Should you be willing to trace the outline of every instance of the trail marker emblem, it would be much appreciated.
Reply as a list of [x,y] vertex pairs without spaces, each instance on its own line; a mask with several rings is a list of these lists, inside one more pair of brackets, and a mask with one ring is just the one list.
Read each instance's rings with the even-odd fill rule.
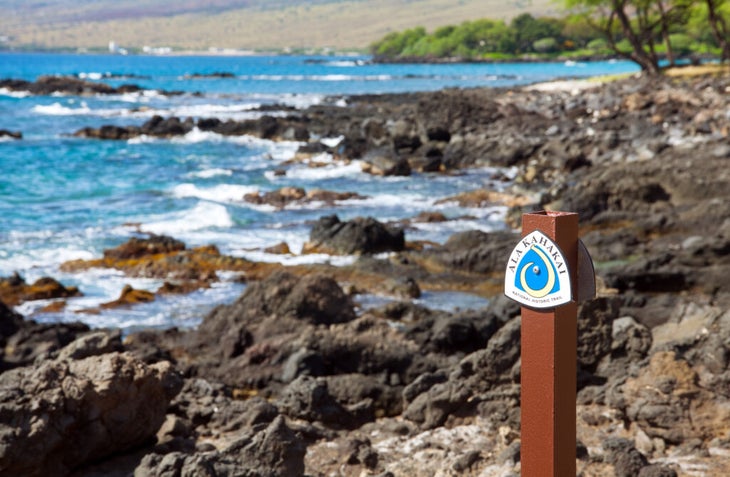
[[509,258],[505,274],[505,295],[523,305],[528,307],[541,309],[557,307],[568,303],[573,300],[571,279],[567,260],[558,245],[540,231],[536,230],[521,238],[514,248]]

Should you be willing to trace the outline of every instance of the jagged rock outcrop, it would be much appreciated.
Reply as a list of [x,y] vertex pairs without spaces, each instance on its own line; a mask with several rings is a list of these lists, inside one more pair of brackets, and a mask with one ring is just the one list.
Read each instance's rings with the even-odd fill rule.
[[181,380],[166,362],[148,366],[123,353],[109,353],[80,359],[60,359],[44,361],[38,365],[7,371],[0,376],[0,470],[9,475],[43,476],[48,475],[64,475],[87,462],[97,460],[142,444],[154,436],[164,419],[169,402],[180,389]]
[[305,246],[305,251],[310,253],[321,252],[333,254],[372,254],[389,251],[399,251],[405,248],[404,230],[389,227],[370,217],[364,218],[356,218],[349,221],[342,222],[337,215],[321,217],[313,226],[310,233],[309,241]]

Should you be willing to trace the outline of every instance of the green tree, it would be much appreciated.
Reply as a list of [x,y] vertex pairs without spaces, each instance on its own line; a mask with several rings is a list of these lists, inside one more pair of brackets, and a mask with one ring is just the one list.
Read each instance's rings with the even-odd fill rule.
[[[659,64],[660,56],[657,51],[657,43],[664,43],[670,63],[674,63],[673,52],[670,39],[671,30],[675,27],[681,26],[686,22],[687,12],[693,0],[566,0],[566,7],[579,9],[587,20],[604,36],[609,46],[614,52],[635,62],[648,74],[658,74],[660,70]],[[620,47],[626,42],[631,46],[630,51]]]
[[659,27],[666,51],[667,59],[670,65],[675,65],[675,51],[671,30],[676,26],[686,24],[691,4],[691,0],[675,0],[674,2],[661,0],[655,0],[654,3],[658,12],[659,23]]
[[451,37],[455,44],[462,45],[464,50],[469,52],[470,57],[480,57],[487,53],[512,53],[514,48],[514,35],[504,22],[485,19],[469,22],[465,22],[453,31]]
[[541,53],[550,53],[554,52],[558,50],[558,41],[554,38],[550,37],[537,40],[533,43],[532,47],[534,51]]
[[547,18],[536,18],[527,12],[514,18],[510,24],[510,28],[514,31],[517,52],[523,53],[533,51],[533,44],[537,41],[544,38],[560,38],[563,27],[563,22],[557,19]]
[[422,27],[415,28],[406,30],[400,33],[396,32],[389,33],[385,37],[371,45],[371,51],[378,55],[393,57],[400,55],[403,51],[416,43],[422,38],[426,36],[426,30]]
[[730,7],[725,0],[703,0],[707,11],[707,19],[717,42],[722,51],[722,59],[725,61],[730,61]]
[[500,20],[481,19],[438,28],[430,35],[421,27],[389,34],[371,45],[373,55],[394,58],[412,56],[430,58],[449,57],[467,59],[490,58],[507,58],[517,54],[534,53],[545,55],[582,48],[603,54],[611,51],[634,61],[651,74],[660,72],[659,61],[665,54],[671,65],[675,60],[675,56],[699,52],[722,52],[723,59],[730,60],[730,0],[563,0],[566,6],[579,13],[564,18],[534,17],[529,14],[522,14],[512,20],[509,25]]
[[596,39],[596,31],[591,24],[587,21],[585,17],[578,15],[571,15],[565,19],[564,27],[561,33],[562,37],[573,42],[576,46],[585,47],[592,41]]

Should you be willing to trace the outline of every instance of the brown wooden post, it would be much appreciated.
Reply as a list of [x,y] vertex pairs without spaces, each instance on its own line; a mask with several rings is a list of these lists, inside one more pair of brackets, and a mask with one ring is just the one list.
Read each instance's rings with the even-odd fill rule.
[[[550,308],[522,307],[521,356],[521,469],[522,477],[567,477],[576,475],[576,414],[577,308],[576,299],[572,298],[569,302]],[[554,212],[540,212],[523,214],[522,237],[537,230],[552,240],[562,252],[570,278],[571,296],[577,298],[578,230],[578,215],[574,213]]]

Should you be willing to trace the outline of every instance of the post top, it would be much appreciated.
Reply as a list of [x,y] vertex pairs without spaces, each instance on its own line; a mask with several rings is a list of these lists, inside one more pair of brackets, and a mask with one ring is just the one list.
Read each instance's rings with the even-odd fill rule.
[[538,215],[552,217],[566,216],[573,215],[578,215],[574,212],[556,211],[542,210],[543,211],[528,212],[523,215]]

